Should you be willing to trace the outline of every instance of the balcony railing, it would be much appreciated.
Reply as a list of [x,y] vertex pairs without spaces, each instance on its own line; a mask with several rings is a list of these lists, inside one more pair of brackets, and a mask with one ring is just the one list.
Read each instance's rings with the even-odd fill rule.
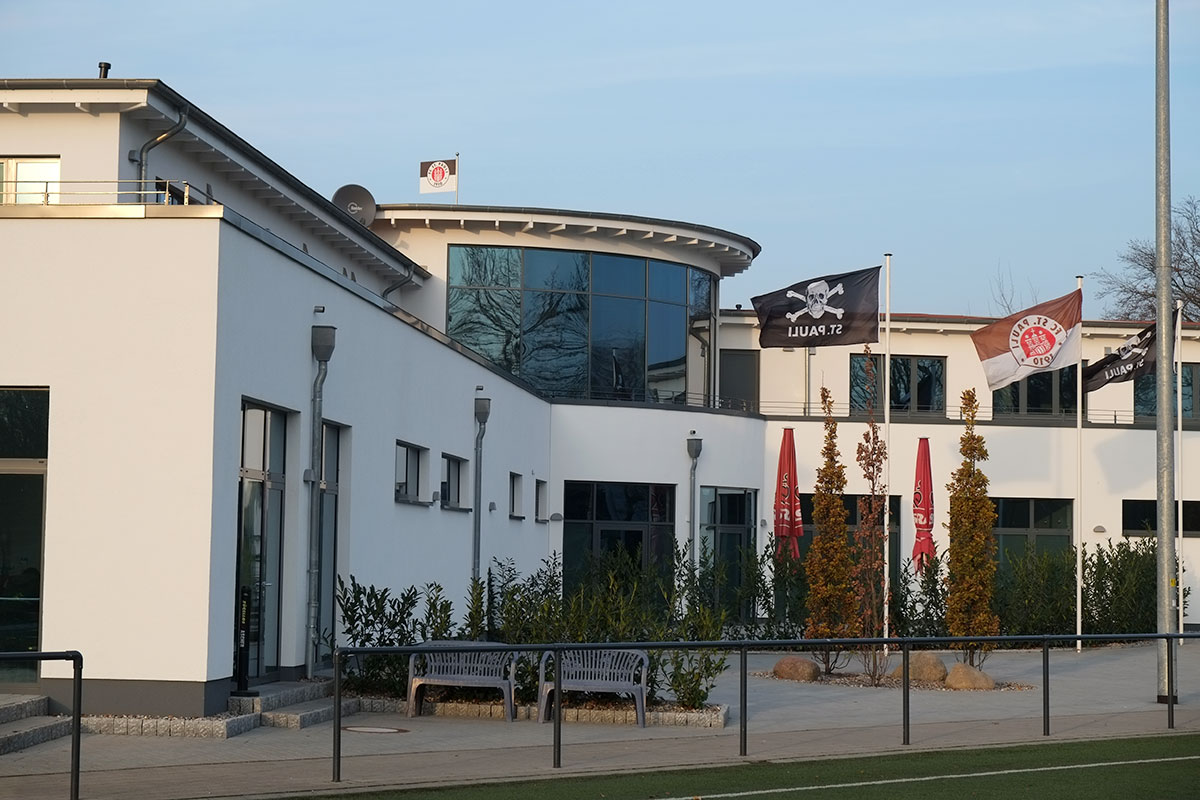
[[205,191],[198,189],[185,180],[171,179],[152,180],[121,179],[115,180],[53,181],[0,181],[0,205],[108,205],[120,203],[147,205],[174,205],[211,204],[215,202]]

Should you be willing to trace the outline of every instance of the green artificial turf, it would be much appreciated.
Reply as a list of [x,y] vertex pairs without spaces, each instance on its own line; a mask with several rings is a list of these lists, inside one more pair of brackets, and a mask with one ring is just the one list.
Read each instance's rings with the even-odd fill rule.
[[[1133,798],[1200,798],[1200,734],[1183,735],[918,753],[784,763],[758,763],[726,767],[569,778],[355,794],[356,800],[527,800],[534,798],[569,798],[573,800],[648,800],[652,798],[705,798],[724,793],[746,793],[755,800],[841,798],[857,800],[929,800],[975,798],[1036,798],[1104,800],[1129,800]],[[971,774],[1045,767],[1096,764],[1107,766],[989,775]],[[1183,757],[1192,759],[1117,766],[1114,762]],[[873,781],[900,781],[874,785],[846,785]]]

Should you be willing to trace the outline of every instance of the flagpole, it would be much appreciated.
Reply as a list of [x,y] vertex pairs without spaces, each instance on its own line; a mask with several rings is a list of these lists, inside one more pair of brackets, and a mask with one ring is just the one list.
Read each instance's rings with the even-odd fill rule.
[[[891,327],[890,290],[891,253],[885,253],[885,336],[884,401],[884,437],[887,456],[884,462],[884,483],[885,489],[883,519],[883,638],[889,638],[889,618],[890,604],[889,600],[890,580],[890,493],[891,489],[890,474],[891,453],[890,442],[890,381]],[[885,644],[884,654],[886,657],[887,649]]]
[[[1074,526],[1076,531],[1075,564],[1076,598],[1076,636],[1082,636],[1082,567],[1083,527],[1082,520],[1083,480],[1082,471],[1083,467],[1082,420],[1084,401],[1082,375],[1083,360],[1082,353],[1082,327],[1080,330],[1079,359],[1076,365],[1076,391],[1077,417],[1076,421],[1077,447],[1077,477]],[[1077,288],[1082,292],[1083,282],[1083,275],[1077,275]],[[1077,638],[1076,643],[1077,652],[1081,652],[1082,640]]]
[[455,157],[455,168],[456,172],[455,191],[455,206],[459,205],[459,189],[461,181],[461,164],[460,153],[456,150]]
[[[1174,333],[1175,339],[1174,347],[1175,363],[1177,441],[1175,457],[1176,461],[1177,524],[1176,533],[1176,575],[1178,622],[1178,631],[1184,631],[1183,574],[1183,533],[1184,529],[1183,468],[1183,416],[1182,399],[1183,365],[1181,348],[1182,318],[1183,299],[1177,299],[1176,304]],[[1184,640],[1180,639],[1178,644],[1182,645]]]

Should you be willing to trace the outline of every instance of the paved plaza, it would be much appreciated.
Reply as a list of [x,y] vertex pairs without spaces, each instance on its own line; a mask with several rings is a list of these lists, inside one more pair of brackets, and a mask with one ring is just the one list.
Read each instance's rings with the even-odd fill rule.
[[[733,655],[710,700],[730,706],[724,729],[563,724],[561,769],[552,768],[553,725],[532,722],[360,713],[343,719],[343,726],[394,729],[389,732],[343,731],[342,782],[332,783],[332,722],[301,729],[261,728],[228,740],[84,734],[82,741],[81,797],[96,799],[185,800],[193,798],[265,798],[297,793],[355,792],[370,788],[435,786],[480,781],[546,778],[574,774],[660,769],[994,745],[1167,733],[1167,707],[1156,703],[1157,650],[1151,645],[1051,651],[1051,737],[1042,736],[1042,652],[994,652],[984,667],[999,682],[1035,687],[985,692],[911,691],[911,745],[902,746],[902,693],[897,689],[796,683],[765,677],[778,655],[758,653],[749,655],[747,757],[739,756],[738,659]],[[70,739],[65,738],[0,757],[0,798],[20,800],[69,797]],[[1175,731],[1200,733],[1200,642],[1188,641],[1178,651],[1179,705],[1175,707]]]

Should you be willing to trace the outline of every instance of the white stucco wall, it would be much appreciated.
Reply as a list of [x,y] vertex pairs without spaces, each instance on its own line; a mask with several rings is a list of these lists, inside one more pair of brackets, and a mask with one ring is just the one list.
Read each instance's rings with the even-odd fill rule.
[[[204,680],[208,659],[205,632],[208,622],[213,373],[215,368],[217,221],[208,219],[105,220],[101,219],[4,220],[6,259],[0,274],[0,296],[10,299],[0,320],[0,333],[9,343],[1,382],[7,385],[50,387],[50,412],[43,572],[42,647],[48,650],[78,649],[86,654],[89,678]],[[42,667],[48,677],[70,677],[70,665],[54,662]]]

